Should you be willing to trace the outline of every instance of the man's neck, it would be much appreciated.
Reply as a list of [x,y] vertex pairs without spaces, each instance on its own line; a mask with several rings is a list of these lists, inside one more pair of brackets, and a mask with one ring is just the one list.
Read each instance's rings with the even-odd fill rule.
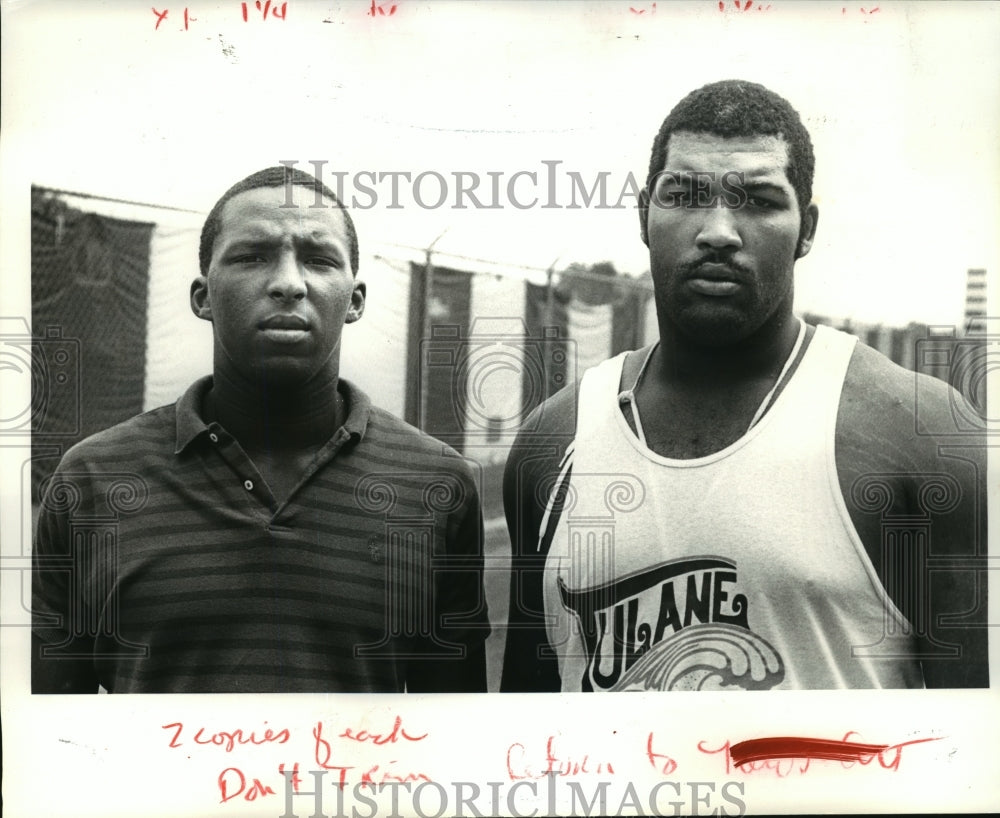
[[718,347],[700,345],[681,335],[661,331],[661,341],[649,362],[645,377],[640,377],[638,355],[625,363],[632,368],[623,371],[622,389],[639,380],[635,390],[636,400],[625,417],[636,431],[633,413],[641,415],[647,447],[665,457],[684,459],[703,457],[723,449],[745,434],[778,378],[795,345],[800,323],[790,313],[786,319],[773,321],[765,330],[739,343]]
[[270,452],[291,451],[315,448],[325,443],[346,419],[345,402],[338,391],[339,379],[335,373],[298,388],[263,382],[253,382],[231,377],[217,369],[213,378],[213,386],[204,399],[203,413],[206,421],[218,421],[248,452],[265,450]]
[[773,317],[751,336],[737,343],[715,346],[700,343],[680,333],[670,324],[660,326],[660,347],[650,364],[653,374],[664,383],[714,386],[722,388],[765,377],[776,377],[794,347],[800,325],[798,320],[789,312]]

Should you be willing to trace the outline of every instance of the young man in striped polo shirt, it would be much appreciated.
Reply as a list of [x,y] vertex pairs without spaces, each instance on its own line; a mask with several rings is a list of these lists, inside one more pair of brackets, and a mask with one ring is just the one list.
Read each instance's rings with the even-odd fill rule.
[[[453,450],[376,407],[339,373],[342,328],[362,317],[366,286],[358,278],[358,243],[352,219],[332,191],[308,174],[278,166],[250,175],[225,193],[204,222],[200,250],[200,271],[189,294],[194,315],[213,323],[213,374],[194,383],[179,400],[93,436],[68,451],[46,489],[34,541],[32,692],[174,692],[485,691],[484,641],[489,631],[482,580],[482,515],[472,470]],[[312,206],[318,196],[326,207],[293,205],[295,191]]]

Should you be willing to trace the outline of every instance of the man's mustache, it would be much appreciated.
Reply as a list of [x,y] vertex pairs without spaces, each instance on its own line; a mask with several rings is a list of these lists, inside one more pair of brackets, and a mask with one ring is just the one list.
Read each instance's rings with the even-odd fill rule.
[[[733,279],[741,281],[752,279],[754,275],[753,270],[733,259],[730,254],[721,254],[714,252],[710,252],[694,260],[681,265],[680,272],[684,278],[696,277],[702,265],[711,264],[724,266],[733,273]],[[718,278],[718,275],[713,275],[712,278]]]

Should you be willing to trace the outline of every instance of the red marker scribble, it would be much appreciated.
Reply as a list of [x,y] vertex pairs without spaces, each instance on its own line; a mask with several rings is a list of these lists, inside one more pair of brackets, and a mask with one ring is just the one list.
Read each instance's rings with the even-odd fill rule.
[[891,748],[896,750],[893,762],[882,765],[896,770],[900,756],[899,750],[904,746],[939,740],[939,737],[917,739],[893,745],[861,743],[844,740],[833,740],[797,737],[773,737],[748,740],[736,743],[729,748],[730,756],[735,767],[766,760],[795,758],[808,759],[821,759],[846,762],[853,761],[867,762],[877,755],[881,761],[885,752]]

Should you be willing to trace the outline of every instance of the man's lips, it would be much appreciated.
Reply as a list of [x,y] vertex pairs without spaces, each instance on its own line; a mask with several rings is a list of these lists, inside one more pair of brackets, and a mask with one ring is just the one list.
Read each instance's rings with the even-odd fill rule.
[[288,329],[309,330],[309,322],[304,318],[295,314],[277,314],[269,317],[260,322],[260,329]]
[[260,331],[271,340],[283,343],[295,343],[305,338],[310,330],[310,324],[306,319],[298,315],[290,314],[277,314],[269,317],[260,322],[259,327]]
[[716,297],[722,297],[731,295],[738,291],[743,285],[743,276],[732,267],[723,263],[705,262],[696,266],[688,276],[686,282],[690,288],[699,294]]

